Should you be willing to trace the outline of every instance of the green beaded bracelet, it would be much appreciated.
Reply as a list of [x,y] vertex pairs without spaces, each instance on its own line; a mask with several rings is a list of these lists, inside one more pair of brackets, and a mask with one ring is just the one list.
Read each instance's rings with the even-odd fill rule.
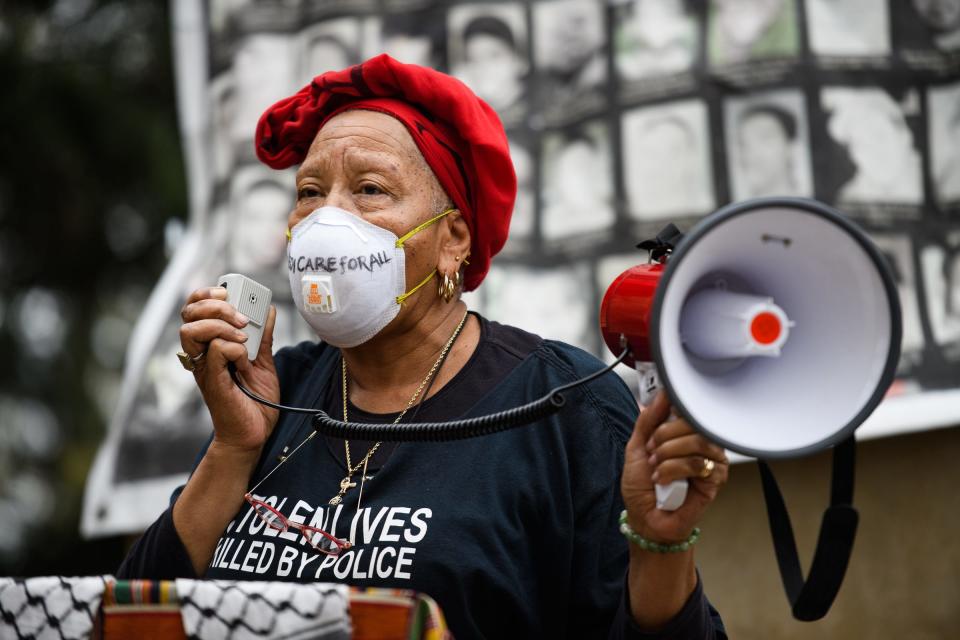
[[671,553],[684,552],[690,549],[700,537],[701,530],[695,527],[689,537],[683,542],[671,544],[664,544],[648,540],[632,530],[627,521],[627,511],[623,510],[619,520],[621,533],[631,542],[643,549],[655,553]]

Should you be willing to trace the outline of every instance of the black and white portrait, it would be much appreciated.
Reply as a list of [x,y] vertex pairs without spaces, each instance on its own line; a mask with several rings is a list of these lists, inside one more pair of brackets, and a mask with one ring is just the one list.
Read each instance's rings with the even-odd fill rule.
[[594,347],[596,330],[593,324],[593,289],[586,264],[557,265],[545,268],[494,264],[484,282],[484,309],[490,319],[514,325],[522,324],[530,331],[542,336],[549,336],[592,351]]
[[528,75],[530,67],[527,57],[527,33],[524,7],[517,3],[499,4],[473,4],[461,5],[451,8],[448,16],[449,28],[448,49],[452,73],[462,80],[501,114],[517,106],[526,96],[529,80]]
[[910,90],[899,103],[884,89],[874,88],[829,87],[821,91],[821,107],[827,115],[827,130],[829,135],[846,153],[853,166],[853,174],[840,187],[836,197],[839,202],[866,202],[919,205],[923,201],[921,157],[915,146],[914,134],[907,120],[908,114],[913,117],[918,109],[916,92]]
[[890,267],[896,283],[901,306],[903,327],[899,373],[908,372],[921,361],[923,348],[925,344],[918,296],[917,275],[914,268],[913,253],[913,242],[907,234],[874,234],[870,236]]
[[796,6],[794,0],[711,0],[708,9],[708,53],[711,64],[720,65],[775,58],[794,57],[799,53],[799,41],[796,16]]
[[727,152],[727,163],[733,201],[764,196],[812,196],[812,179],[809,152],[809,141],[806,112],[802,93],[798,90],[781,90],[754,94],[747,97],[728,98],[725,107],[725,121]]
[[693,66],[699,47],[698,23],[691,2],[687,0],[634,0],[623,4],[618,10],[614,36],[614,59],[619,76],[626,81],[636,81],[647,77],[679,73],[688,70]]
[[206,3],[208,20],[212,34],[215,38],[221,38],[231,31],[235,36],[237,32],[246,33],[257,31],[275,31],[293,28],[300,19],[301,0],[211,0]]
[[543,168],[541,233],[545,241],[581,235],[608,229],[613,224],[615,215],[612,204],[612,181],[610,167],[609,135],[607,127],[602,122],[595,121],[582,126],[546,134],[543,141]]
[[384,14],[379,24],[379,33],[377,50],[368,52],[370,56],[380,53],[385,53],[402,62],[441,69],[446,69],[444,48],[446,41],[446,28],[440,15],[435,10],[427,9]]
[[713,182],[706,105],[700,100],[684,100],[651,107],[634,109],[623,116],[622,130],[625,182],[631,215],[640,220],[655,220],[678,215],[704,215],[716,206]]
[[941,244],[927,245],[921,252],[921,262],[924,278],[924,285],[927,302],[927,312],[934,340],[940,345],[960,342],[960,230],[945,235]]
[[287,289],[289,285],[285,258],[287,219],[293,207],[295,195],[294,179],[290,171],[279,173],[259,164],[250,164],[234,171],[230,187],[228,214],[231,218],[227,227],[226,266],[229,271],[243,273],[275,291]]
[[928,140],[933,189],[936,201],[941,205],[960,202],[960,82],[949,85],[932,87],[928,91]]
[[253,155],[252,146],[256,125],[264,110],[276,102],[276,96],[288,95],[303,85],[296,82],[295,38],[284,34],[274,33],[258,33],[247,36],[241,40],[235,53],[233,66],[236,116],[231,127],[231,138],[240,149],[248,149],[249,156]]
[[929,33],[934,45],[942,51],[953,51],[960,50],[960,0],[910,0],[912,6]]
[[812,52],[819,55],[848,56],[882,56],[890,53],[890,17],[887,0],[806,0],[806,9],[808,33]]
[[300,65],[298,71],[297,88],[309,83],[314,77],[326,72],[344,69],[361,61],[360,43],[361,39],[361,22],[353,18],[341,18],[317,23],[301,31],[299,35]]
[[590,0],[558,0],[554,2],[540,2],[533,5],[534,54],[536,65],[547,84],[546,95],[548,99],[568,99],[582,91],[594,89],[606,81],[606,41],[604,27],[604,4]]

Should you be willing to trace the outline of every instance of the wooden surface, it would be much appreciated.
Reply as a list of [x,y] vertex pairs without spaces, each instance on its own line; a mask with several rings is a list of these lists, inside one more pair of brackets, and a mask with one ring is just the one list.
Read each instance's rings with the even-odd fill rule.
[[186,640],[179,609],[166,607],[118,606],[105,609],[102,618],[102,639],[107,640],[125,640],[129,639],[148,640]]
[[412,610],[410,607],[394,606],[356,601],[352,601],[350,605],[354,640],[394,640],[406,640]]
[[[104,609],[100,624],[102,636],[95,633],[93,637],[101,637],[105,640],[186,640],[179,608],[162,605],[115,605]],[[382,602],[366,602],[361,599],[353,599],[350,606],[354,640],[406,640],[413,610],[409,605],[398,604],[386,604]]]

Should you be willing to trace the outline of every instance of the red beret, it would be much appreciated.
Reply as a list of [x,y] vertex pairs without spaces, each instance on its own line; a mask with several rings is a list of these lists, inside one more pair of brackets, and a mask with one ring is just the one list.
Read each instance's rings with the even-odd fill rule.
[[262,115],[256,129],[255,144],[258,158],[273,169],[283,169],[302,162],[319,129],[333,115],[347,109],[357,108],[381,111],[394,116],[405,125],[429,166],[466,221],[471,233],[471,255],[465,271],[464,290],[476,289],[488,271],[491,259],[503,246],[506,240],[516,193],[516,178],[510,157],[506,134],[496,112],[460,81],[430,68],[400,63],[385,53],[345,70],[323,73],[294,95],[277,102]]

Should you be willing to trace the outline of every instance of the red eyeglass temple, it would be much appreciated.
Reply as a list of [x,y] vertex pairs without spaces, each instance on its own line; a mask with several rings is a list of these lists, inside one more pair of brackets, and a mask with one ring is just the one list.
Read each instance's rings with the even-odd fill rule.
[[[273,523],[264,519],[265,523],[269,526],[280,531],[285,531],[289,529],[294,529],[299,531],[307,540],[308,544],[319,552],[331,555],[337,555],[340,551],[350,549],[354,545],[348,540],[342,540],[321,529],[307,525],[290,521],[280,512],[266,502],[256,499],[248,492],[244,497],[247,502],[253,507],[262,506],[271,512],[276,515],[283,527],[278,527]],[[314,545],[308,532],[315,532],[320,534],[333,542],[336,547],[336,553],[331,553],[318,548]]]

